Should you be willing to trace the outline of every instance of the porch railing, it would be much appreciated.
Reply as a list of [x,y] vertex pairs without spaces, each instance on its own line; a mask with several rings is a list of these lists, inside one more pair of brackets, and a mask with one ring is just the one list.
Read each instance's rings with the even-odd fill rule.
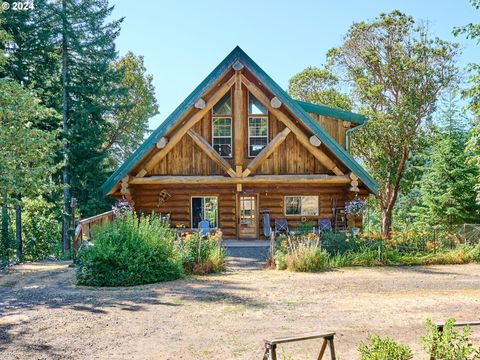
[[86,239],[91,242],[92,238],[92,230],[95,225],[101,225],[107,221],[112,222],[115,216],[114,210],[110,210],[110,211],[99,214],[79,221],[75,229],[75,235],[74,233],[73,244],[74,254],[77,253],[83,240]]

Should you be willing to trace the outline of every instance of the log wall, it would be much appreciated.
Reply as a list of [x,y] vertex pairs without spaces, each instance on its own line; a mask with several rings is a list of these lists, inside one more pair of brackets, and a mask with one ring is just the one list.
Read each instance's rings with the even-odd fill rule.
[[[232,239],[237,237],[237,194],[235,186],[214,186],[200,185],[194,186],[184,185],[180,186],[170,185],[132,185],[136,210],[147,213],[156,212],[154,213],[170,214],[172,226],[183,225],[187,228],[191,228],[191,196],[218,196],[219,225],[226,239]],[[276,218],[287,218],[291,229],[295,229],[302,216],[284,216],[284,196],[293,195],[314,195],[319,196],[320,207],[318,216],[309,216],[305,218],[315,223],[318,218],[332,218],[332,199],[336,199],[338,207],[344,205],[346,201],[352,198],[353,194],[347,191],[345,187],[339,186],[334,187],[297,185],[291,186],[282,186],[244,185],[241,194],[248,195],[256,194],[259,199],[259,234],[262,234],[261,210],[269,210],[272,226]],[[159,195],[162,190],[166,190],[171,196],[165,203],[159,203]],[[357,219],[357,226],[361,226],[361,219]]]

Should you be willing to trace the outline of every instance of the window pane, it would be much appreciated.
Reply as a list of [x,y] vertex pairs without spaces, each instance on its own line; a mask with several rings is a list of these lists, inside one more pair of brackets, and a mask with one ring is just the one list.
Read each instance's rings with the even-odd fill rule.
[[214,105],[212,109],[212,113],[215,115],[231,115],[232,113],[232,104],[231,95],[230,91],[221,99],[220,99],[218,103]]
[[311,216],[318,215],[318,196],[303,196],[302,199],[302,215]]
[[213,136],[225,136],[230,137],[231,135],[231,118],[214,118],[212,119],[213,125]]
[[217,205],[217,198],[215,197],[205,197],[204,200],[204,219],[209,221],[211,229],[212,228],[216,228],[217,226],[217,214],[218,210]]
[[268,139],[264,137],[257,138],[253,137],[255,138],[250,138],[249,155],[250,156],[254,156],[258,155],[261,151],[267,144],[268,143]]
[[218,210],[216,197],[192,197],[192,228],[197,229],[200,221],[204,220],[208,220],[212,229],[218,227],[217,224]]
[[232,153],[231,138],[214,138],[213,141],[213,147],[221,156],[226,157],[231,157]]
[[249,100],[248,113],[257,115],[258,114],[267,114],[267,110],[250,92],[249,94]]
[[249,136],[268,136],[268,118],[264,117],[250,117],[249,120]]
[[200,197],[195,197],[193,198],[192,199],[192,228],[198,228],[198,224],[202,219],[202,213],[203,215],[202,206],[202,198]]
[[212,129],[213,137],[212,146],[221,156],[228,157],[232,157],[232,142],[231,137],[232,133],[231,122],[232,124],[231,118],[212,118],[213,127],[213,131]]
[[285,197],[285,214],[288,215],[300,215],[301,213],[301,197],[292,196],[289,196]]

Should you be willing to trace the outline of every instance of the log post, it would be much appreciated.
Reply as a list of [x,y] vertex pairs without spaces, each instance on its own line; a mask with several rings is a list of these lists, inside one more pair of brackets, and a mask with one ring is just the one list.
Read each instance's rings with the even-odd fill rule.
[[241,167],[243,168],[245,155],[244,147],[245,141],[244,121],[243,116],[242,83],[240,77],[240,73],[238,70],[235,75],[235,81],[233,101],[234,111],[233,110],[234,118],[234,160],[236,168]]

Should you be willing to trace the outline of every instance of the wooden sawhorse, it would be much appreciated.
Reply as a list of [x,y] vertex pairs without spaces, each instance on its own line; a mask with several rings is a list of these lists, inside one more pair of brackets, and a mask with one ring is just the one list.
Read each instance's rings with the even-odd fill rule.
[[317,359],[319,360],[323,358],[327,345],[329,346],[331,360],[335,360],[334,337],[335,333],[331,332],[327,333],[313,332],[314,333],[309,333],[285,337],[276,338],[269,340],[265,340],[265,352],[262,360],[277,360],[276,348],[278,344],[292,342],[323,338],[323,342]]

